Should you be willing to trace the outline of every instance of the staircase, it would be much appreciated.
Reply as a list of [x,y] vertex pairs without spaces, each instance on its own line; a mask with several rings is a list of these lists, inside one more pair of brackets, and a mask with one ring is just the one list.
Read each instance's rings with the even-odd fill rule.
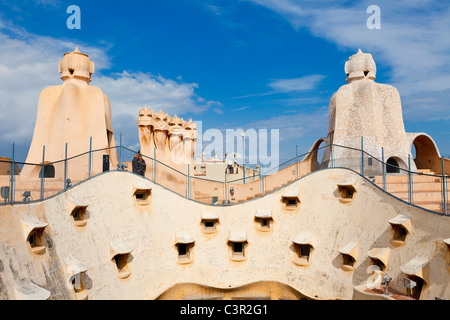
[[[412,185],[412,203],[417,206],[436,212],[443,213],[444,211],[442,178],[435,173],[428,169],[419,169],[417,173],[411,173]],[[386,192],[387,192],[406,202],[410,203],[409,176],[407,175],[386,174]],[[16,181],[14,187],[15,187],[14,198],[16,202],[21,202],[25,191],[31,191],[31,200],[39,200],[41,195],[41,180],[24,182]],[[211,204],[213,195],[218,197],[218,204],[223,204],[223,192],[215,188],[215,192],[211,190],[201,192],[195,191],[192,198],[197,201],[209,204]],[[264,184],[265,189],[264,194],[277,190],[295,180],[291,175],[286,175],[285,180],[281,179],[272,180],[270,182],[265,179]],[[63,191],[64,185],[62,181],[57,181],[46,179],[43,194],[44,199]],[[243,198],[236,197],[234,200],[230,195],[229,199],[233,203],[237,203],[246,201],[263,196],[260,186],[254,193],[246,194]],[[446,192],[447,210],[447,214],[450,214],[450,178],[447,178]],[[383,190],[383,176],[375,176],[373,182]],[[9,185],[9,181],[5,180],[1,185]],[[78,182],[73,180],[72,185]]]
[[[35,180],[37,181],[29,181],[25,182],[19,181],[15,181],[14,188],[14,202],[23,202],[23,195],[25,191],[30,191],[31,197],[29,200],[35,201],[40,200],[41,194],[41,181]],[[46,179],[44,183],[43,198],[45,199],[50,197],[64,190],[64,185],[63,181],[58,181]],[[72,184],[79,182],[77,181],[73,181]]]
[[[412,185],[412,203],[415,205],[431,211],[442,213],[444,212],[442,184],[442,178],[432,171],[428,169],[419,169],[417,173],[411,173]],[[390,193],[396,197],[410,203],[409,175],[394,175],[388,174],[386,177],[386,192]],[[265,187],[264,194],[277,190],[295,180],[289,176],[286,181],[277,180],[270,183],[265,182]],[[235,197],[237,198],[230,197],[231,203],[237,203],[257,198],[263,195],[260,190],[243,198]],[[211,199],[211,195],[195,192],[195,200],[206,203],[210,203]],[[450,205],[450,189],[450,180],[448,180],[446,189],[447,213],[449,213]],[[383,176],[375,176],[374,183],[383,189]],[[219,203],[223,203],[220,199]]]
[[[411,175],[412,183],[412,203],[417,206],[433,211],[442,213],[444,209],[443,202],[442,177],[432,176],[437,174],[428,169],[418,169],[419,174],[415,173]],[[386,175],[386,191],[407,202],[410,202],[409,177],[408,175]],[[375,183],[381,188],[383,188],[383,177],[378,175],[375,179]],[[450,196],[449,190],[447,190],[447,207],[449,207],[449,201],[448,196]]]

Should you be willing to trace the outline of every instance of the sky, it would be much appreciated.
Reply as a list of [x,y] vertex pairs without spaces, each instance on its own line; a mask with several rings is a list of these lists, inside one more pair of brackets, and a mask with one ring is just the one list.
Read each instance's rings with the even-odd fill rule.
[[[225,133],[227,129],[240,130],[278,130],[280,163],[294,157],[297,149],[299,154],[307,152],[316,140],[327,135],[329,99],[345,83],[344,62],[359,49],[372,54],[377,65],[377,82],[396,86],[401,96],[406,132],[427,132],[436,142],[442,155],[450,157],[450,5],[446,1],[426,0],[325,1],[321,0],[238,0],[234,1],[208,0],[89,1],[85,0],[0,0],[0,156],[10,157],[13,143],[16,149],[16,159],[24,161],[32,138],[40,92],[47,86],[62,84],[57,64],[66,52],[73,51],[77,47],[94,61],[96,68],[90,85],[97,86],[110,98],[116,139],[122,133],[124,145],[137,150],[139,146],[137,122],[138,111],[146,105],[154,110],[201,122],[203,132],[212,129]],[[69,29],[66,24],[71,15],[66,9],[71,5],[77,5],[81,11],[80,29]],[[380,8],[380,29],[367,28],[367,21],[373,14],[366,9],[373,4]],[[209,144],[205,139],[202,149]]]

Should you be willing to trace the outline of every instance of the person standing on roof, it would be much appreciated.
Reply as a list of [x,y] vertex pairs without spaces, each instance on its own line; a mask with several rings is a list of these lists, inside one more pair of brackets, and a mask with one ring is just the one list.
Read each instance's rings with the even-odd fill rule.
[[138,157],[137,164],[138,174],[139,174],[144,177],[145,177],[146,165],[146,163],[141,154],[139,152]]

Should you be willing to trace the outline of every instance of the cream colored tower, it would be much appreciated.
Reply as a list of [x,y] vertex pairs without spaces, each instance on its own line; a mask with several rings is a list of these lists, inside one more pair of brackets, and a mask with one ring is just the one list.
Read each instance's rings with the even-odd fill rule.
[[[39,100],[37,116],[33,138],[26,161],[27,163],[42,164],[43,149],[45,145],[45,163],[52,163],[55,171],[54,180],[62,180],[64,176],[64,162],[53,163],[57,161],[64,160],[65,156],[65,147],[67,142],[67,154],[68,158],[90,151],[90,137],[92,137],[92,150],[113,148],[92,153],[91,164],[92,175],[101,172],[104,167],[103,163],[109,159],[109,165],[112,170],[118,162],[113,133],[110,102],[107,96],[98,87],[90,86],[91,76],[94,72],[94,64],[87,55],[82,53],[77,48],[72,52],[66,53],[59,63],[59,70],[63,84],[45,88],[41,93]],[[67,161],[67,177],[73,181],[85,179],[89,172],[89,154]],[[20,178],[24,180],[38,179],[41,171],[41,166],[24,166]]]
[[[382,156],[382,148],[384,148],[385,161],[392,157],[403,168],[407,168],[408,162],[408,155],[411,155],[411,142],[405,131],[402,114],[401,100],[397,89],[389,85],[376,83],[376,65],[371,54],[359,50],[355,55],[351,56],[345,65],[345,70],[348,84],[344,85],[332,96],[329,106],[329,124],[327,138],[328,142],[332,136],[333,144],[359,149],[361,148],[361,138],[363,138],[363,150],[381,160]],[[333,150],[334,165],[351,167],[358,170],[361,164],[361,152],[336,146]],[[366,155],[365,172],[380,173],[382,169],[381,163],[376,161],[368,162]],[[329,166],[331,157],[330,150],[326,149],[322,165]],[[415,171],[415,165],[411,157],[411,168]]]
[[[142,154],[150,158],[156,157],[157,160],[163,162],[169,166],[187,174],[187,165],[193,164],[193,160],[198,133],[195,123],[191,120],[185,121],[177,116],[171,117],[167,114],[161,111],[156,113],[146,107],[139,111],[138,123],[140,146],[140,150]],[[152,167],[147,166],[147,172]]]
[[[188,196],[187,189],[189,189],[194,193],[194,184],[192,180],[187,179],[187,173],[192,176],[194,172],[193,160],[197,138],[197,128],[193,120],[185,121],[176,115],[172,117],[160,110],[157,114],[146,106],[139,111],[138,121],[138,125],[140,145],[140,150],[146,162],[146,177],[151,178],[160,183],[165,183],[169,182],[174,185],[174,191],[182,195]],[[157,162],[153,160],[156,156]],[[190,186],[187,188],[188,180]]]

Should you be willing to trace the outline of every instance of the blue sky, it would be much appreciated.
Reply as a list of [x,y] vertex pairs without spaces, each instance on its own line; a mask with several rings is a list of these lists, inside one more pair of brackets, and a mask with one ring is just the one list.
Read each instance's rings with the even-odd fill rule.
[[[392,84],[400,91],[406,132],[425,132],[433,136],[444,156],[450,156],[450,35],[450,5],[434,0],[416,1],[311,1],[278,0],[206,1],[183,0],[163,1],[60,1],[56,0],[18,1],[0,0],[0,122],[0,155],[10,157],[12,141],[16,143],[19,159],[25,159],[32,136],[40,90],[47,86],[61,84],[57,65],[65,52],[72,51],[77,46],[97,64],[91,85],[99,86],[111,100],[115,135],[123,133],[125,145],[132,147],[138,144],[137,118],[138,110],[147,104],[150,108],[203,122],[203,129],[280,129],[280,161],[294,156],[296,144],[301,152],[307,152],[315,140],[326,135],[328,124],[328,104],[332,94],[345,84],[344,62],[359,49],[372,53],[377,64],[377,82]],[[69,30],[66,26],[67,6],[77,4],[81,10],[81,30]],[[369,30],[365,24],[370,15],[365,11],[372,4],[381,8],[381,30]]]

